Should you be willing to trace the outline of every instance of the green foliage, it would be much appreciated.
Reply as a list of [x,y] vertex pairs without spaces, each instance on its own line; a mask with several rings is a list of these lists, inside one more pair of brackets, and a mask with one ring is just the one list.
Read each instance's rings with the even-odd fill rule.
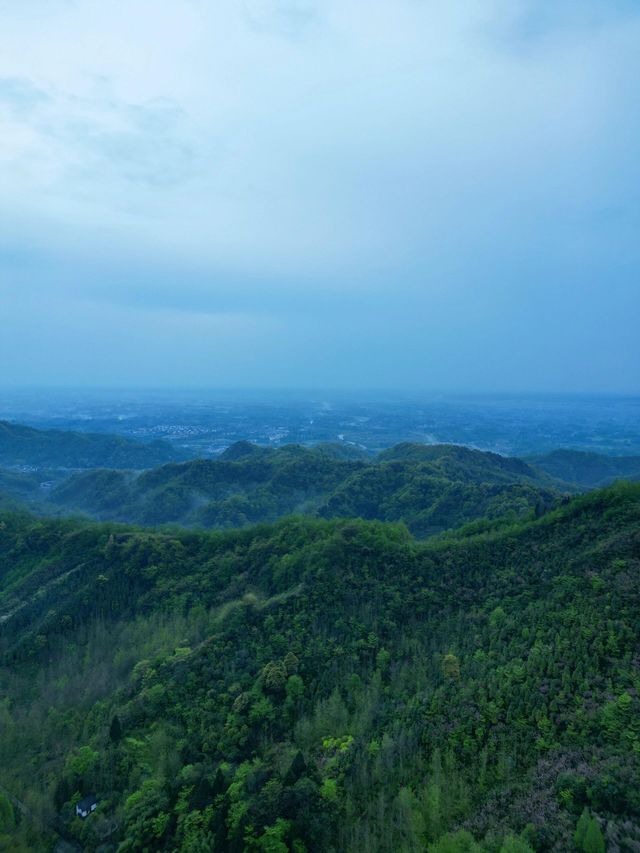
[[97,766],[99,759],[99,753],[89,746],[84,746],[77,749],[68,756],[65,767],[66,772],[77,777],[84,777],[90,774]]
[[109,732],[109,736],[111,740],[116,743],[120,741],[122,737],[122,728],[120,720],[118,716],[115,714],[111,721]]
[[443,657],[442,664],[442,671],[445,679],[456,681],[460,679],[460,665],[458,657],[452,653],[448,653]]
[[124,804],[125,828],[126,826],[125,839],[118,848],[119,852],[142,850],[153,844],[165,834],[169,821],[169,815],[163,811],[168,801],[162,782],[157,779],[148,779],[142,783],[141,787],[127,798]]
[[608,484],[618,479],[633,479],[637,480],[640,476],[640,457],[626,456],[617,457],[601,455],[596,453],[566,449],[559,449],[544,455],[534,456],[529,460],[538,468],[546,472],[557,479],[584,487],[600,487]]
[[462,830],[457,832],[444,835],[438,842],[429,846],[428,853],[482,853],[482,847],[478,844],[470,833]]
[[588,825],[582,844],[582,850],[586,853],[605,853],[605,840],[599,825],[596,819],[592,817]]
[[262,675],[265,690],[274,693],[279,693],[284,691],[287,681],[287,671],[283,662],[279,661],[274,662],[272,661],[265,666],[263,670]]
[[[476,519],[523,518],[538,510],[540,516],[556,503],[558,495],[550,478],[520,460],[453,446],[399,445],[369,460],[326,451],[325,447],[307,448],[293,445],[271,450],[240,441],[216,460],[196,460],[180,464],[170,464],[136,476],[120,471],[87,471],[75,475],[52,490],[50,505],[87,512],[95,517],[146,524],[178,523],[192,526],[224,529],[271,521],[296,512],[327,518],[352,517],[404,522],[415,535],[426,537]],[[292,567],[285,554],[277,570],[284,581]]]
[[[640,829],[640,703],[636,661],[640,622],[638,583],[640,486],[623,485],[576,498],[544,516],[418,542],[399,524],[294,517],[272,525],[227,532],[161,531],[6,513],[0,515],[0,784],[35,816],[33,821],[0,803],[0,817],[15,849],[47,849],[46,833],[60,827],[90,853],[105,845],[126,851],[303,850],[528,853],[532,850],[603,850],[602,828],[631,850]],[[99,796],[99,809],[84,821],[74,817],[73,802],[90,793]]]
[[500,849],[500,853],[534,853],[533,849],[524,839],[510,835],[505,838]]
[[15,827],[15,814],[12,804],[5,794],[0,792],[0,833],[10,833]]
[[255,843],[254,849],[268,853],[289,853],[289,847],[285,840],[291,828],[291,824],[283,819],[279,817],[273,826],[267,827]]

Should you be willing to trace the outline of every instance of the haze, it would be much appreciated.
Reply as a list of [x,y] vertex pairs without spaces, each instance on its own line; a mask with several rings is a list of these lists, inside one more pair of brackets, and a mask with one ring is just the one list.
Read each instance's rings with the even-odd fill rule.
[[49,385],[387,388],[492,391],[640,392],[640,255],[638,197],[640,173],[640,9],[635,2],[544,0],[430,2],[426,0],[135,0],[26,0],[0,3],[0,385]]

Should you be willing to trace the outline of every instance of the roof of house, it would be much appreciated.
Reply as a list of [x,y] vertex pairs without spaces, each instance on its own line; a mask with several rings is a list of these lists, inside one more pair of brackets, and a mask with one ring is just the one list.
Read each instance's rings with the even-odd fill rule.
[[78,801],[77,806],[79,808],[82,810],[86,810],[96,803],[97,803],[97,797],[94,795],[88,795]]

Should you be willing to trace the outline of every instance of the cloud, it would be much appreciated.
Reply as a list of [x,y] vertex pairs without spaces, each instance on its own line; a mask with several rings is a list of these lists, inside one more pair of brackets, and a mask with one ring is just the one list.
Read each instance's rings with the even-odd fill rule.
[[26,79],[7,77],[0,80],[0,102],[6,111],[17,117],[31,116],[37,108],[49,103],[50,99],[48,95],[33,84],[30,80]]
[[0,77],[0,109],[4,130],[0,151],[2,167],[8,175],[17,175],[19,184],[30,183],[32,191],[72,195],[81,200],[94,192],[100,193],[115,182],[121,185],[141,185],[145,187],[168,187],[184,180],[193,174],[196,157],[184,110],[167,98],[157,98],[141,103],[128,103],[113,96],[107,81],[94,80],[94,92],[84,96],[68,94],[51,87],[46,89],[25,78]]
[[244,0],[241,4],[248,26],[259,33],[268,33],[289,39],[298,39],[306,37],[312,30],[320,24],[322,19],[318,4],[312,0]]
[[[326,338],[333,342],[332,371],[349,359],[350,341],[373,351],[384,338],[384,373],[419,376],[419,359],[450,365],[450,382],[461,383],[480,347],[506,386],[532,359],[552,384],[574,381],[565,352],[532,340],[519,363],[508,354],[521,343],[529,316],[557,337],[565,327],[571,347],[599,353],[600,364],[623,361],[615,336],[626,338],[626,318],[637,306],[638,216],[634,188],[640,178],[638,94],[640,10],[625,0],[478,2],[470,0],[370,0],[140,0],[133,5],[122,0],[33,0],[1,5],[4,26],[0,35],[0,167],[2,171],[0,293],[54,294],[76,311],[112,311],[162,325],[189,316],[208,324],[239,316],[252,320],[233,326],[246,348],[260,346],[267,361],[283,345],[302,370]],[[285,345],[254,335],[255,324],[284,329]],[[624,376],[640,366],[639,345],[631,341]],[[349,371],[360,382],[375,359],[371,356]],[[601,329],[595,320],[604,313],[623,328]],[[97,320],[95,335],[109,336]]]
[[538,44],[559,34],[573,38],[598,31],[609,26],[637,18],[638,10],[634,0],[586,0],[578,5],[572,0],[538,0],[534,2],[527,0],[517,0],[512,5],[511,16],[507,12],[504,31],[513,41],[531,42]]

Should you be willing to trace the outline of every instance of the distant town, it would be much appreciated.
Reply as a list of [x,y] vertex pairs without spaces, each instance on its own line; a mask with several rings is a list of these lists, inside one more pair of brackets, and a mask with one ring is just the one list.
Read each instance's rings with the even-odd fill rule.
[[151,391],[6,391],[2,395],[0,418],[44,429],[51,428],[89,432],[109,432],[143,441],[163,439],[195,456],[215,457],[239,439],[269,446],[298,443],[308,446],[322,442],[343,442],[374,453],[403,441],[426,443],[453,443],[509,455],[524,456],[563,447],[616,455],[640,454],[640,399],[629,397],[569,396],[543,396],[349,395],[343,392],[255,393],[200,391],[163,392]]

